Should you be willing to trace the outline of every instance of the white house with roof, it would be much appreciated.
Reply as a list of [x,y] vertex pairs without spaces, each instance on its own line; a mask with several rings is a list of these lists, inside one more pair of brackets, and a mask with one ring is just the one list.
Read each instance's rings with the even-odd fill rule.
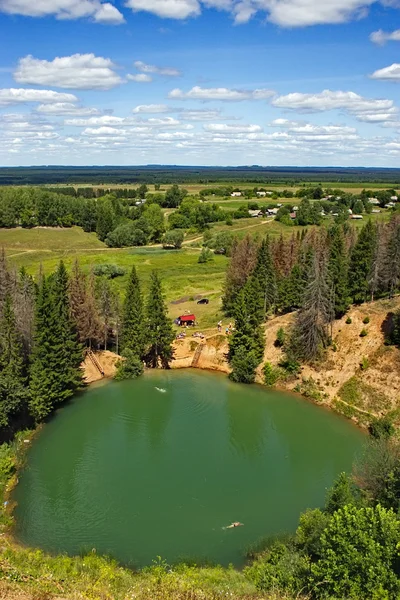
[[243,194],[239,191],[235,191],[231,193],[231,197],[241,197],[242,195]]

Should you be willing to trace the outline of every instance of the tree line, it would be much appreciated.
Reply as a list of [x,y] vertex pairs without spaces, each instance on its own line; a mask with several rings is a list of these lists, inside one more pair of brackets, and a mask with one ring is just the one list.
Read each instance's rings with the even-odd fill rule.
[[171,322],[168,318],[160,279],[156,272],[152,274],[148,295],[144,301],[135,267],[131,271],[124,302],[121,303],[119,291],[108,277],[94,278],[93,274],[86,274],[75,261],[70,275],[61,261],[54,273],[45,276],[41,271],[35,281],[23,268],[18,272],[9,268],[3,252],[0,258],[0,434],[6,439],[19,429],[45,420],[59,406],[84,387],[82,364],[87,348],[112,348],[123,356],[118,365],[117,378],[132,378],[142,374],[145,363],[150,369],[160,366],[167,369],[172,358],[172,342],[174,338]]
[[390,222],[386,224],[374,224],[369,220],[358,234],[348,223],[295,234],[287,239],[281,237],[273,242],[267,238],[259,245],[249,235],[240,241],[234,240],[231,252],[231,260],[227,271],[223,299],[223,309],[227,315],[235,318],[235,333],[231,336],[229,356],[233,370],[231,377],[237,381],[254,382],[255,370],[262,360],[264,345],[262,325],[269,316],[297,310],[294,325],[286,337],[285,348],[288,365],[294,366],[300,362],[311,362],[319,359],[331,342],[331,327],[334,320],[344,316],[352,304],[358,304],[384,297],[392,298],[400,290],[400,215],[394,214]]
[[295,534],[280,540],[270,541],[262,551],[255,553],[255,560],[246,570],[246,574],[261,592],[276,594],[280,597],[320,599],[337,598],[381,599],[394,600],[400,596],[400,568],[399,557],[400,523],[399,519],[400,497],[400,446],[387,429],[382,429],[369,441],[363,454],[357,461],[351,476],[342,473],[328,492],[324,508],[309,510],[302,514]]

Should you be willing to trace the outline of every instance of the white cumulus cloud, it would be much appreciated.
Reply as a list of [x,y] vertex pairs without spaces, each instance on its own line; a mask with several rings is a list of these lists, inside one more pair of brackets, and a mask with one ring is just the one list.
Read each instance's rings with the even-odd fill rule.
[[338,91],[324,90],[323,92],[315,94],[297,93],[292,93],[282,96],[275,97],[271,102],[273,106],[280,108],[295,110],[301,112],[318,112],[334,110],[343,110],[357,117],[364,117],[371,114],[375,115],[383,113],[390,113],[396,111],[393,101],[388,99],[371,99],[365,98],[351,91]]
[[134,65],[137,70],[144,73],[159,74],[159,75],[175,77],[181,75],[181,73],[178,69],[170,67],[160,67],[153,65],[147,64],[142,61],[135,61]]
[[167,105],[161,104],[151,104],[149,105],[139,105],[135,107],[132,111],[134,114],[147,114],[159,114],[168,112],[171,110]]
[[370,34],[370,40],[374,43],[381,45],[385,44],[388,41],[400,41],[400,29],[396,30],[392,32],[385,32],[381,29]]
[[190,17],[197,17],[204,8],[213,8],[229,12],[237,24],[246,23],[256,14],[260,13],[267,16],[268,20],[282,27],[300,27],[324,24],[334,24],[347,22],[351,20],[365,17],[373,4],[380,4],[398,7],[398,0],[345,0],[211,0],[128,0],[126,5],[136,11],[144,11],[152,13],[162,18],[183,19]]
[[222,88],[203,88],[199,86],[196,86],[187,92],[185,92],[178,88],[174,89],[169,93],[168,97],[174,99],[194,99],[206,101],[218,100],[225,101],[236,101],[253,100],[269,98],[275,93],[270,90],[240,90],[221,87]]
[[63,102],[72,103],[79,101],[73,94],[65,93],[61,93],[51,90],[42,90],[18,88],[4,88],[0,90],[0,106],[34,102],[45,104],[50,103],[65,103]]
[[122,83],[122,78],[114,71],[115,65],[110,59],[96,56],[92,54],[78,54],[62,57],[57,57],[51,61],[37,59],[30,55],[20,59],[17,68],[14,73],[15,80],[20,83],[43,85],[51,85],[62,88],[77,89],[95,89],[108,90]]
[[123,125],[127,122],[125,118],[109,115],[101,115],[103,116],[96,117],[96,116],[85,119],[86,118],[79,118],[67,119],[64,121],[65,125],[81,127],[102,126],[116,126]]
[[58,19],[71,19],[90,18],[96,22],[107,24],[119,24],[124,22],[124,17],[113,4],[107,2],[103,4],[98,0],[37,0],[33,2],[30,0],[0,0],[0,12],[11,14],[16,14],[38,18],[48,16],[54,16]]
[[207,124],[203,126],[204,130],[209,132],[216,133],[226,133],[230,134],[231,133],[235,134],[246,133],[254,133],[261,132],[262,128],[258,125],[238,125],[216,124]]
[[128,74],[127,77],[128,80],[140,83],[149,83],[153,80],[151,76],[147,74],[143,73],[139,73],[141,74]]
[[100,113],[99,109],[94,108],[90,108],[79,106],[69,102],[56,102],[52,104],[41,104],[37,107],[36,111],[39,113],[44,114],[51,116],[73,116],[80,117],[96,115]]
[[128,7],[135,11],[144,11],[152,13],[162,18],[183,19],[190,17],[198,16],[201,11],[200,3],[196,0],[127,0],[126,5]]
[[372,79],[392,81],[399,82],[400,80],[400,63],[394,63],[387,67],[380,69],[376,71],[370,76]]

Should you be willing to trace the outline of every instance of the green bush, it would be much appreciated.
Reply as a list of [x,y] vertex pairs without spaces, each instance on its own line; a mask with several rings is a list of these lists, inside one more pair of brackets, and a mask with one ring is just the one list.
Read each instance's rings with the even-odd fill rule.
[[265,385],[269,386],[273,386],[279,380],[280,376],[280,371],[268,362],[266,362],[263,368],[264,380]]
[[207,263],[214,260],[213,254],[209,248],[207,248],[203,247],[199,257],[198,259],[198,263],[202,264]]
[[369,324],[370,322],[370,318],[371,317],[367,316],[363,319],[363,324]]
[[369,432],[372,437],[376,439],[387,439],[391,437],[395,432],[395,428],[390,417],[387,414],[386,416],[379,418],[374,419],[369,426]]
[[396,599],[400,591],[400,582],[395,572],[399,555],[398,542],[400,538],[400,523],[392,510],[387,510],[378,505],[373,508],[359,508],[352,506],[347,506],[334,513],[328,526],[321,537],[321,558],[312,567],[313,589],[315,598]]
[[286,339],[286,335],[284,330],[282,327],[278,329],[276,339],[274,343],[275,347],[280,347],[280,348],[284,346]]
[[348,317],[345,322],[347,324],[351,324],[352,322],[352,321],[351,317]]
[[291,594],[297,594],[303,590],[309,570],[309,561],[304,555],[289,545],[277,541],[272,547],[249,567],[245,571],[246,576],[253,582],[258,590],[267,592],[272,591],[287,592]]
[[279,363],[279,366],[284,369],[284,370],[288,375],[293,376],[298,375],[301,369],[301,366],[299,362],[293,358],[286,357],[286,358]]
[[229,376],[232,381],[239,383],[245,383],[247,384],[254,383],[255,379],[255,371],[259,363],[255,350],[249,351],[241,345],[237,350],[231,361],[232,371]]
[[173,248],[174,249],[181,249],[184,238],[184,231],[180,229],[174,229],[172,230],[168,230],[165,234],[162,241],[163,247],[165,249]]
[[368,332],[365,328],[361,331],[360,336],[361,337],[366,337],[368,334]]
[[369,361],[367,357],[363,357],[361,362],[360,365],[360,369],[363,371],[367,370],[369,367],[370,366]]
[[94,266],[93,272],[95,276],[104,276],[109,279],[113,279],[120,276],[124,276],[127,271],[123,268],[114,264],[102,264]]

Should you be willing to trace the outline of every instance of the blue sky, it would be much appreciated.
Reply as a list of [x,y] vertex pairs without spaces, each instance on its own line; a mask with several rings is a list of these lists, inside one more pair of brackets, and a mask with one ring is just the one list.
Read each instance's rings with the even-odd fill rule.
[[0,165],[69,164],[73,165],[114,164],[284,165],[400,166],[400,0],[132,0],[110,3],[93,0],[0,0]]

